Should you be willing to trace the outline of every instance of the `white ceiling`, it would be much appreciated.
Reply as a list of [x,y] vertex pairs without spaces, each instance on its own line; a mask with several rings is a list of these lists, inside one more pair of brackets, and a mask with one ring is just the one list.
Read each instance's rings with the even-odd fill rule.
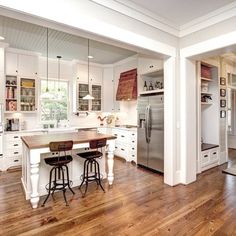
[[[46,28],[40,26],[25,22],[2,16],[0,16],[0,35],[6,38],[5,39],[4,42],[9,44],[10,47],[19,49],[42,53],[43,56],[46,56]],[[88,40],[84,38],[50,29],[49,30],[49,57],[54,58],[59,55],[65,60],[70,60],[74,59],[81,60],[87,60],[87,50]],[[117,47],[95,41],[90,40],[90,54],[94,57],[91,62],[103,64],[111,64],[136,54],[136,52],[131,51]]]
[[195,19],[203,16],[222,7],[236,1],[234,0],[129,0],[132,2],[148,10],[161,17],[170,21],[177,26],[181,26]]

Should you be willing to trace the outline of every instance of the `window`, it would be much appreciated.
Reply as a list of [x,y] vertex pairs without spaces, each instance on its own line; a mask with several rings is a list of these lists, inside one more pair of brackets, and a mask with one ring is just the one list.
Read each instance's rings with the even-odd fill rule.
[[[63,120],[67,120],[68,118],[68,82],[62,81],[58,82],[57,80],[49,80],[48,82],[48,86],[49,92],[51,96],[47,98],[41,98],[41,121],[52,121],[57,122]],[[41,80],[41,94],[46,93],[47,84],[47,80]]]

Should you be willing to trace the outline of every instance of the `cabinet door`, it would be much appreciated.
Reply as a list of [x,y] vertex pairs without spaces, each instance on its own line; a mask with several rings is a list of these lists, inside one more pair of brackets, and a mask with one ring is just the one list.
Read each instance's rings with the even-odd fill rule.
[[34,112],[37,110],[36,103],[36,92],[37,94],[36,87],[36,83],[35,79],[21,78],[20,79],[20,111],[27,112]]
[[18,57],[18,71],[19,75],[23,76],[27,76],[32,77],[36,75],[37,73],[37,56],[35,56],[19,54]]
[[77,111],[88,111],[89,109],[89,100],[82,100],[84,99],[82,98],[88,94],[88,84],[82,83],[78,83],[77,94]]
[[103,111],[106,112],[110,112],[114,111],[114,85],[113,72],[113,68],[105,68],[103,74],[103,92],[104,90],[103,99]]
[[12,53],[8,52],[6,54],[6,75],[17,75],[18,69],[18,55],[16,53]]
[[103,74],[103,69],[101,68],[92,66],[91,68],[90,66],[90,78],[93,84],[100,84],[100,85],[102,84]]
[[147,58],[141,57],[140,59],[139,57],[138,73],[142,75],[142,74],[146,74],[149,73],[163,69],[163,62],[162,60]]
[[87,65],[83,64],[78,64],[76,67],[76,74],[77,80],[80,84],[82,81],[82,83],[86,82],[84,83],[88,83],[88,69]]
[[92,95],[94,98],[92,101],[91,100],[92,104],[91,110],[94,111],[101,111],[102,107],[102,98],[101,93],[102,95],[102,89],[101,85],[92,85]]

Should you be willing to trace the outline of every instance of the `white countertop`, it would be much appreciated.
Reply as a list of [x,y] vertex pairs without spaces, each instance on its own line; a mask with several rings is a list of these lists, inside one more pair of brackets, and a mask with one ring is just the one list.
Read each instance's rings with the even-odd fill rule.
[[138,128],[134,126],[130,127],[122,126],[122,125],[120,126],[86,126],[80,127],[82,126],[72,126],[68,127],[52,128],[46,129],[40,128],[32,129],[16,131],[4,131],[5,134],[24,133],[39,132],[56,132],[71,131],[76,130],[89,129],[106,128],[113,128],[125,130],[135,130]]

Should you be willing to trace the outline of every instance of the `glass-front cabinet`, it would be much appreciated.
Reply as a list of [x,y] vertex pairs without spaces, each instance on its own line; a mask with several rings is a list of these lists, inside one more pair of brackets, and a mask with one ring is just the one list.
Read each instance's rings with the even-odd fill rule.
[[77,90],[77,111],[90,111],[88,110],[95,111],[101,111],[102,109],[102,99],[101,95],[102,93],[102,86],[100,85],[91,85],[91,86],[90,90],[92,95],[94,98],[93,100],[84,100],[83,97],[87,95],[89,90],[89,88],[88,84],[84,83],[78,83]]
[[92,95],[94,98],[92,101],[92,106],[91,110],[94,111],[101,111],[101,85],[92,85]]
[[10,113],[13,112],[34,112],[37,110],[36,105],[36,81],[35,79],[27,78],[21,78],[18,76],[6,75],[5,86],[5,111]]
[[36,107],[36,94],[35,79],[21,78],[20,79],[20,111],[26,111],[31,112],[35,111]]
[[88,94],[88,84],[80,83],[78,85],[78,103],[77,110],[80,111],[88,111],[89,109],[89,101],[87,100],[85,100],[82,98]]

